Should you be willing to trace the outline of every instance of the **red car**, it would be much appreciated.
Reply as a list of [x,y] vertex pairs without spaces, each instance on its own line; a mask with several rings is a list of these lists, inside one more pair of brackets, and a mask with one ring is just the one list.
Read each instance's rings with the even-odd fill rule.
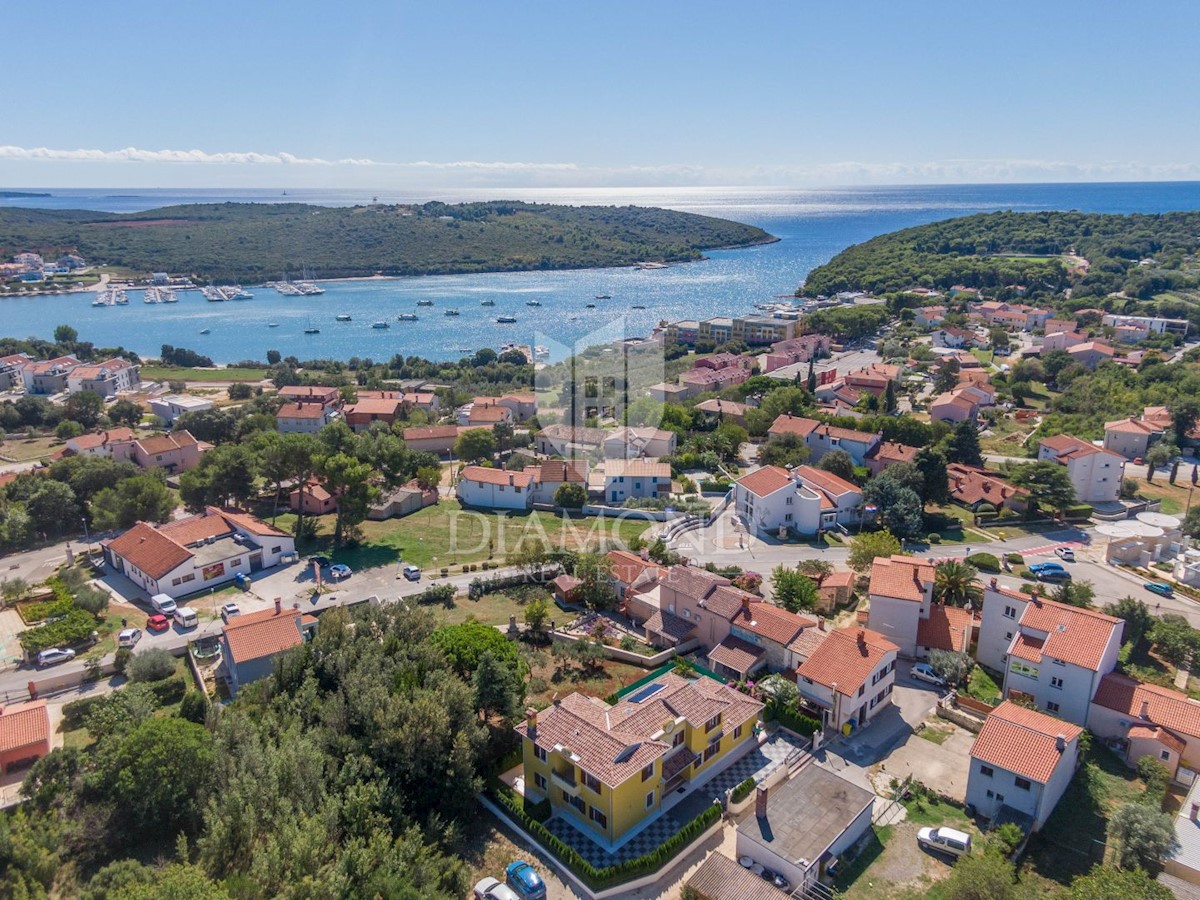
[[159,614],[155,614],[148,618],[146,624],[147,629],[155,631],[164,631],[170,629],[170,623],[166,616]]

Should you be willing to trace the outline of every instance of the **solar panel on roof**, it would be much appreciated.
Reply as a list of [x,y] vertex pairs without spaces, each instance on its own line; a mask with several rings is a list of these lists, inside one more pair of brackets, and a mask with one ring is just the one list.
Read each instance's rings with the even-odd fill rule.
[[641,689],[630,698],[630,703],[641,703],[648,699],[664,688],[666,685],[658,684],[651,684]]

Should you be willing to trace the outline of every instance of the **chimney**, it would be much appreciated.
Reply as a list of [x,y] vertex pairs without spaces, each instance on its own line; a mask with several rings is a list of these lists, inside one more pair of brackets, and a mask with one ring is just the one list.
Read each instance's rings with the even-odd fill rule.
[[825,630],[825,617],[818,617],[817,623],[819,632]]
[[1196,822],[1200,821],[1200,803],[1193,802],[1190,807],[1189,817],[1191,821]]
[[276,597],[274,603],[275,615],[280,615],[282,610],[282,603],[281,598]]
[[526,715],[527,733],[531,739],[536,738],[537,730],[537,710],[532,707],[527,707],[525,715]]
[[744,595],[741,599],[741,609],[749,615],[750,598],[748,595]]
[[508,485],[513,486],[515,482],[514,475],[510,472],[508,475]]
[[998,586],[998,580],[995,576],[990,579],[990,587],[992,590],[996,590]]
[[1148,699],[1143,699],[1139,715],[1139,718],[1146,720],[1150,719],[1149,710],[1149,706]]
[[861,645],[865,644],[865,634],[864,630],[860,628],[857,633],[857,642]]
[[761,819],[767,816],[769,788],[765,785],[759,784],[756,791],[755,808],[755,816]]
[[1060,733],[1056,737],[1056,749],[1060,754],[1065,752],[1066,744],[1066,740],[1065,735]]

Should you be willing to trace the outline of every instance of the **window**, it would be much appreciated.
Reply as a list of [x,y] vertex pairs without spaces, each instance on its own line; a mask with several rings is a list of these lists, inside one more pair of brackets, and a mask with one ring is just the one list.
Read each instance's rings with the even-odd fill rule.
[[233,567],[240,566],[242,561],[238,558],[231,561],[230,566]]
[[1160,758],[1164,761],[1169,761],[1171,757],[1170,751],[1166,750],[1162,750],[1160,753]]
[[182,577],[181,581],[185,583],[195,580],[195,574],[187,574]]
[[734,728],[733,734],[733,738],[736,740],[740,738],[742,734],[743,729],[743,725],[739,725]]
[[1012,672],[1037,681],[1039,669],[1020,660],[1012,662],[1010,667]]
[[547,751],[543,748],[535,744],[534,749],[534,754],[537,759],[542,762],[547,762]]
[[1063,685],[1063,679],[1060,677],[1052,676],[1050,684],[1052,688],[1062,689]]
[[281,546],[274,546],[276,547],[272,547],[270,552],[273,554],[278,554],[281,550]]
[[545,776],[540,773],[535,773],[534,779],[536,787],[541,790],[545,791],[547,787],[547,782]]
[[703,752],[703,761],[706,762],[718,753],[720,748],[720,742],[718,741],[709,745]]
[[681,729],[674,737],[672,743],[672,748],[677,747],[683,744],[685,738],[685,734]]
[[789,496],[788,496],[785,501],[786,505],[792,505],[793,503],[793,497]]
[[1058,713],[1060,710],[1060,704],[1053,702],[1047,702],[1046,707],[1047,711],[1053,713]]
[[865,684],[860,686],[857,693],[857,697],[863,697],[865,690]]
[[785,521],[789,522],[793,520],[793,516],[791,513],[787,513],[784,517]]
[[994,776],[994,769],[989,766],[981,764],[979,770],[981,775],[989,778]]
[[600,793],[601,789],[601,785],[599,779],[587,772],[581,769],[582,781],[593,793]]
[[1007,641],[1011,641],[1013,634],[1012,632],[1006,632],[1005,636],[1005,640]]
[[645,808],[648,809],[652,808],[654,804],[655,792],[651,791],[646,795],[645,802]]
[[993,799],[995,795],[993,791],[989,789],[989,790],[986,791],[986,795],[988,799]]
[[563,794],[564,801],[581,813],[584,813],[586,809],[586,804],[579,796],[570,796],[564,789]]
[[1016,619],[1016,608],[1012,606],[1006,605],[1004,611],[1004,617],[1011,619]]
[[998,793],[996,793],[995,797],[997,801],[1003,803],[1005,799],[1005,795]]
[[720,723],[720,714],[717,715],[708,720],[705,724],[705,733],[709,732],[716,728]]
[[643,782],[651,779],[654,775],[654,764],[651,763],[642,769],[641,778]]
[[607,818],[605,814],[595,807],[591,807],[589,815],[592,821],[599,825],[602,829],[607,829]]
[[1020,777],[1015,777],[1015,784],[1017,788],[1027,791],[1031,789],[1031,784],[1030,780]]

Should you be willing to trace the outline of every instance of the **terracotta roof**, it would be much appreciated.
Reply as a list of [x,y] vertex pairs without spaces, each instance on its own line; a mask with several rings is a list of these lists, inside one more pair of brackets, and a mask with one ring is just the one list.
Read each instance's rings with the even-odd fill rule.
[[877,558],[872,565],[868,592],[872,595],[921,602],[926,598],[925,585],[932,584],[935,577],[935,568],[926,560],[915,557],[893,556],[889,558]]
[[762,659],[766,652],[764,649],[735,636],[729,635],[709,651],[708,658],[740,673],[745,674]]
[[951,497],[963,505],[973,506],[979,503],[986,502],[999,506],[1011,498],[1030,494],[1027,490],[1013,485],[999,477],[991,474],[980,468],[952,462],[947,468]]
[[731,624],[745,631],[786,646],[795,639],[802,630],[817,624],[815,620],[795,614],[772,604],[760,601],[750,601],[747,606],[741,607],[731,620]]
[[856,443],[868,444],[877,439],[876,434],[824,424],[814,429],[814,433],[832,438],[837,438],[842,441],[850,441]]
[[861,488],[851,482],[833,474],[811,466],[803,465],[792,471],[794,475],[800,477],[810,488],[826,492],[836,497],[848,493],[861,493]]
[[290,537],[287,533],[276,527],[250,514],[228,509],[220,510],[214,507],[209,507],[207,513],[221,516],[239,529],[255,535],[263,536]]
[[552,483],[586,483],[586,462],[582,460],[546,460],[538,466],[530,466],[525,470],[533,476],[535,481],[543,484]]
[[325,409],[322,404],[310,403],[284,403],[276,414],[276,418],[315,419],[322,419],[325,415]]
[[1062,757],[1056,746],[1057,736],[1062,735],[1068,744],[1079,737],[1083,729],[1068,722],[1005,701],[988,716],[972,747],[971,757],[982,762],[1014,773],[1041,784],[1048,782]]
[[50,723],[45,700],[37,700],[29,702],[4,706],[0,712],[0,755],[49,741],[50,735]]
[[742,416],[749,407],[743,404],[717,398],[711,398],[695,405],[695,409],[705,412],[716,414],[725,414],[733,416]]
[[1156,741],[1182,755],[1186,749],[1186,742],[1166,729],[1156,725],[1149,726],[1145,725],[1134,725],[1128,730],[1127,737],[1131,740],[1140,739]]
[[795,417],[788,414],[783,414],[776,418],[768,430],[768,435],[796,434],[804,439],[822,423],[816,420],[802,417]]
[[757,601],[757,597],[731,585],[723,585],[715,588],[699,605],[713,613],[727,620],[731,620],[740,613],[746,603]]
[[1106,422],[1105,427],[1106,432],[1129,433],[1143,435],[1148,435],[1162,432],[1163,428],[1159,425],[1134,416],[1130,416],[1126,418],[1110,422]]
[[458,438],[458,428],[454,425],[441,425],[439,426],[421,426],[405,428],[403,432],[403,440],[408,441],[453,438]]
[[511,411],[507,407],[494,405],[482,405],[475,404],[468,413],[468,422],[472,424],[481,423],[499,423],[511,420]]
[[929,617],[918,619],[916,645],[922,647],[957,652],[967,652],[970,642],[973,621],[971,611],[936,603],[931,605]]
[[160,454],[174,451],[197,444],[196,439],[186,430],[168,434],[156,435],[140,439],[136,442],[144,454],[151,455]]
[[647,570],[657,570],[661,567],[652,560],[644,560],[636,554],[623,550],[612,550],[607,553],[607,558],[610,562],[612,575],[617,581],[626,584],[631,584],[635,581]]
[[106,376],[114,372],[133,367],[130,362],[121,358],[113,358],[102,363],[75,367],[71,374],[72,378],[91,380]]
[[588,445],[600,446],[605,441],[606,433],[603,429],[584,427],[573,427],[565,423],[557,423],[545,427],[536,435],[554,441],[560,441]]
[[109,542],[108,547],[117,555],[153,579],[161,578],[192,558],[193,554],[179,543],[144,522],[139,522],[123,534]]
[[866,682],[889,654],[898,652],[899,647],[879,634],[869,629],[852,627],[833,630],[810,657],[797,670],[797,675],[827,687],[836,684],[838,693],[847,696],[853,696]]
[[1145,705],[1147,715],[1144,720],[1170,729],[1174,732],[1193,737],[1200,737],[1200,701],[1193,700],[1183,693],[1156,685],[1139,682],[1122,674],[1110,673],[1101,679],[1092,703],[1116,711],[1136,720],[1143,719],[1142,710]]
[[365,398],[360,397],[356,403],[345,407],[345,415],[362,415],[395,416],[403,404],[401,400],[397,399]]
[[698,600],[706,597],[718,586],[731,584],[730,580],[699,567],[676,565],[669,568],[663,581],[670,588],[681,594]]
[[224,633],[232,661],[236,664],[275,655],[303,643],[303,637],[300,626],[302,619],[300,613],[288,609],[277,615],[273,610],[267,610],[265,616],[246,621],[246,617],[233,617],[234,627],[225,626]]
[[579,587],[583,582],[579,579],[571,575],[564,573],[556,577],[552,582],[553,586],[561,593],[565,595]]
[[101,447],[111,443],[129,442],[135,440],[136,435],[128,426],[84,435],[70,439],[66,445],[75,452]]
[[467,466],[462,469],[460,480],[486,484],[506,486],[512,485],[517,487],[526,488],[533,483],[533,476],[523,471],[512,471],[480,466]]
[[737,479],[737,484],[757,496],[764,497],[795,483],[787,470],[777,466],[765,466]]
[[606,479],[616,477],[647,477],[670,478],[671,474],[670,464],[640,459],[630,460],[611,459],[604,462],[604,475]]
[[1101,613],[1048,600],[1031,598],[1020,620],[1021,630],[1030,629],[1046,634],[1043,655],[1097,672],[1110,636],[1115,632],[1119,634],[1124,624],[1122,620]]
[[660,609],[653,613],[644,624],[644,629],[648,632],[658,633],[673,638],[678,641],[686,638],[696,629],[696,624],[667,611]]
[[703,900],[783,900],[785,894],[722,853],[711,853],[688,880],[687,884]]
[[1017,633],[1008,649],[1008,655],[1012,657],[1035,663],[1042,663],[1043,653],[1045,642],[1043,638],[1023,633]]
[[802,661],[808,659],[825,640],[830,633],[818,624],[812,627],[805,627],[792,641],[788,646],[789,650],[801,657]]
[[1039,447],[1047,447],[1054,451],[1058,460],[1067,460],[1086,456],[1098,453],[1105,453],[1123,459],[1120,455],[1114,451],[1102,448],[1073,436],[1062,434],[1041,440]]
[[310,402],[317,401],[322,402],[328,398],[334,398],[340,394],[339,389],[335,387],[294,385],[296,386],[285,386],[279,389],[277,393],[279,397],[300,400],[305,400]]
[[913,462],[920,448],[911,447],[897,442],[882,441],[866,454],[866,458],[883,462],[893,463],[902,462]]

